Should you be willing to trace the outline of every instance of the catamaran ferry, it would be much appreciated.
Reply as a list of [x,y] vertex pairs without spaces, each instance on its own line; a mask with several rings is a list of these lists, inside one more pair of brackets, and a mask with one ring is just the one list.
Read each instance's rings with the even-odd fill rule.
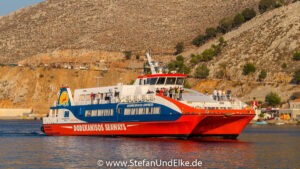
[[73,96],[69,87],[65,86],[61,87],[58,99],[50,110],[48,117],[43,118],[43,123],[42,130],[47,135],[90,135],[113,136],[152,137],[181,137],[185,138],[196,137],[215,136],[223,138],[236,138],[255,115],[255,111],[251,109],[246,104],[234,98],[222,99],[219,100],[209,95],[203,94],[196,91],[184,88],[184,82],[187,76],[183,74],[162,74],[161,69],[152,62],[150,54],[146,53],[152,74],[148,75],[139,76],[136,80],[133,85],[126,85],[120,84],[113,86],[91,88],[79,89],[75,90]]

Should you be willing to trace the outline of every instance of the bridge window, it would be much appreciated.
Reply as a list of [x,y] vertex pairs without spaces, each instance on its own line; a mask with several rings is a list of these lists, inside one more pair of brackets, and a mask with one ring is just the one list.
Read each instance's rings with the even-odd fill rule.
[[184,81],[184,78],[177,78],[176,85],[183,85]]
[[163,85],[165,83],[165,79],[167,78],[163,77],[160,77],[157,82],[158,85]]
[[155,85],[158,78],[150,78],[150,85]]
[[175,84],[176,78],[172,77],[168,77],[166,83],[166,84],[171,85]]

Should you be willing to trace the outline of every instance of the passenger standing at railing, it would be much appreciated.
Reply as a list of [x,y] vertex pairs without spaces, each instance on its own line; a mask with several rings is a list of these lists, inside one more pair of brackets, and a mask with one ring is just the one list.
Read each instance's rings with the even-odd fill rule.
[[164,93],[163,89],[161,88],[159,92],[161,96],[162,95],[164,94]]
[[169,97],[172,98],[172,94],[173,93],[172,89],[173,91],[172,87],[170,87],[169,92]]
[[218,101],[222,100],[221,99],[222,91],[220,90],[218,90]]
[[222,90],[222,99],[224,102],[226,95],[225,90]]
[[179,100],[182,100],[182,95],[184,90],[181,86],[179,96]]
[[173,95],[172,99],[175,99],[176,88],[173,88],[172,91],[172,97]]
[[213,92],[213,99],[216,100],[217,100],[217,97],[218,93],[216,89],[216,87]]
[[164,94],[164,96],[168,96],[168,90],[165,88],[163,88]]
[[179,88],[177,88],[179,87],[175,88],[175,99],[178,100],[179,96]]
[[231,100],[231,90],[227,90],[227,99],[230,100]]
[[159,90],[160,89],[156,88],[156,93],[159,94]]
[[91,104],[93,104],[94,98],[94,94],[92,92],[90,96],[91,98]]
[[98,92],[98,94],[96,96],[97,104],[101,103],[100,102],[100,92]]

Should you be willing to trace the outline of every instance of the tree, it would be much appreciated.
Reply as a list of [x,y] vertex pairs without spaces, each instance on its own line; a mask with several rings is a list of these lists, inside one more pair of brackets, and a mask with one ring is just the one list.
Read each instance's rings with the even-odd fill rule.
[[281,68],[285,69],[286,67],[287,69],[287,64],[285,63],[284,62],[281,66]]
[[139,60],[140,59],[140,55],[136,55],[136,59]]
[[243,10],[242,14],[244,17],[245,21],[246,21],[250,20],[256,16],[256,12],[255,11],[252,7],[251,9],[249,8],[245,8],[247,9]]
[[225,33],[229,32],[232,28],[233,22],[233,18],[231,17],[226,17],[222,19],[221,19],[219,23],[219,27],[218,25],[220,31],[223,33]]
[[214,45],[214,43],[211,47],[214,51],[214,56],[216,56],[221,53],[222,48],[221,45]]
[[293,56],[293,59],[297,61],[299,61],[300,59],[300,52],[295,52]]
[[294,79],[296,83],[296,84],[300,84],[300,69],[297,69],[294,74]]
[[248,63],[244,65],[243,72],[244,75],[249,75],[247,74],[253,73],[257,70],[256,69],[254,65],[255,64],[249,63]]
[[206,37],[209,38],[216,37],[217,31],[215,28],[209,27],[211,28],[207,28],[206,31]]
[[176,58],[176,61],[183,62],[184,61],[184,57],[182,55],[178,55]]
[[220,71],[218,73],[219,77],[222,77],[223,78],[227,76],[227,63],[225,62],[223,62],[219,64]]
[[261,71],[258,78],[260,80],[258,81],[262,81],[267,77],[267,73],[264,69],[262,70]]
[[214,49],[210,48],[211,49],[207,49],[203,51],[201,60],[204,61],[209,61],[213,59],[214,55]]
[[184,50],[184,43],[183,42],[179,42],[179,44],[178,42],[175,48],[176,50],[175,55],[182,53]]
[[274,8],[276,4],[275,0],[261,0],[259,3],[259,10],[261,14],[265,12],[270,9],[273,9]]
[[219,40],[219,45],[222,46],[226,46],[227,45],[227,41],[225,41],[224,37],[220,37]]
[[266,95],[265,100],[266,103],[271,106],[275,106],[279,104],[280,104],[281,100],[281,99],[278,95],[277,93],[270,92],[270,93]]
[[195,73],[195,77],[198,78],[204,79],[208,77],[209,73],[210,70],[209,70],[205,64],[201,64],[203,65],[200,65],[196,68]]
[[237,14],[236,14],[233,21],[233,25],[236,27],[242,25],[240,24],[244,23],[245,20],[243,15],[239,13]]
[[124,53],[125,55],[125,57],[128,61],[131,57],[132,53],[131,51],[125,51]]
[[184,88],[186,88],[190,89],[191,87],[191,86],[188,81],[189,80],[185,80],[184,83]]
[[204,45],[204,43],[206,39],[207,38],[203,35],[198,35],[197,37],[193,39],[192,44],[198,47],[202,45],[203,43]]

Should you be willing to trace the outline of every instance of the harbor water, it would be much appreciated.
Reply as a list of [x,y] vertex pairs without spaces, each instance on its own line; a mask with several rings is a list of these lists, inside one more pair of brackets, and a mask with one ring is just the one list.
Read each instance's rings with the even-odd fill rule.
[[[102,167],[107,168],[107,161],[147,161],[162,160],[167,162],[175,159],[192,162],[196,160],[202,164],[196,168],[299,168],[300,164],[300,125],[284,125],[280,126],[260,125],[248,125],[238,138],[237,140],[196,139],[191,139],[187,140],[167,138],[135,138],[113,137],[85,136],[45,136],[40,130],[42,121],[14,121],[4,120],[0,122],[0,168],[100,168],[99,161],[103,162]],[[117,167],[115,168],[131,168],[130,167]],[[167,166],[162,167],[167,169]]]

